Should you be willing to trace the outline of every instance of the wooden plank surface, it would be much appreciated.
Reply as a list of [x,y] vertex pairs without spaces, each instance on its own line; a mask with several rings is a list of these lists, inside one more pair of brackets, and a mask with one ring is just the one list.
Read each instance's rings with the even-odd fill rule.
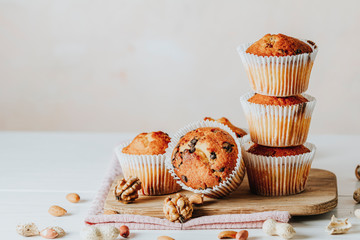
[[[307,185],[305,191],[296,195],[277,197],[265,197],[252,194],[249,189],[247,178],[245,178],[239,189],[224,199],[215,199],[205,198],[204,205],[195,207],[193,217],[201,216],[225,214],[231,214],[250,213],[276,210],[289,211],[291,215],[296,216],[316,215],[328,212],[337,207],[337,183],[336,176],[331,172],[320,169],[311,169]],[[113,194],[113,190],[117,179],[123,177],[119,175],[112,185],[105,203],[104,210],[114,210],[122,214],[133,214],[150,216],[162,218],[164,217],[162,209],[164,200],[166,196],[140,196],[134,203],[128,204],[124,204],[116,200]],[[190,195],[193,193],[186,191],[181,191],[182,194]]]

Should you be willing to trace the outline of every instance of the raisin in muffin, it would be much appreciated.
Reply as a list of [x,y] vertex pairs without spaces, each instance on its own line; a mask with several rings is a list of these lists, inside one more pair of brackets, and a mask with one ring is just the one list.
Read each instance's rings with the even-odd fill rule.
[[245,130],[244,130],[233,125],[228,119],[224,117],[217,119],[216,120],[210,117],[205,117],[204,120],[214,121],[218,122],[227,126],[235,133],[238,138],[240,138],[248,134],[247,133]]
[[252,93],[248,93],[240,98],[241,103],[245,113],[249,127],[249,131],[252,141],[258,144],[271,147],[285,147],[303,145],[306,141],[310,125],[312,113],[316,102],[315,98],[309,95],[305,94],[288,97],[275,97]]
[[169,142],[170,142],[170,138],[167,133],[165,133],[161,131],[157,131],[157,132],[146,133],[142,133],[136,136],[133,140],[129,145],[122,149],[122,152],[127,154],[142,155],[151,155],[164,154]]
[[212,188],[218,185],[228,177],[234,170],[237,163],[239,149],[237,147],[236,143],[230,134],[220,128],[210,127],[204,127],[189,132],[182,137],[174,150],[172,154],[172,164],[174,168],[174,171],[185,185],[194,189],[203,190],[208,188]]
[[282,34],[267,34],[259,40],[252,44],[246,51],[246,53],[254,54],[260,56],[287,56],[313,52],[313,50],[309,44],[302,41],[298,39]]
[[129,178],[131,176],[137,176],[140,180],[142,184],[142,188],[141,191],[143,195],[161,195],[173,193],[178,191],[182,188],[176,183],[176,180],[171,175],[166,168],[165,163],[166,158],[165,151],[171,139],[166,133],[159,131],[158,132],[142,133],[136,136],[130,144],[126,143],[116,149],[116,153],[122,169],[125,178]]
[[254,91],[263,95],[283,97],[301,94],[307,90],[312,67],[318,50],[316,44],[309,40],[301,40],[282,34],[268,34],[254,43],[244,44],[238,47],[238,51],[247,72],[251,86]]
[[280,196],[296,194],[302,192],[305,188],[316,149],[314,145],[310,143],[306,143],[302,145],[291,147],[285,147],[283,148],[262,146],[249,141],[242,145],[243,158],[245,162],[250,188],[253,193],[265,196]]

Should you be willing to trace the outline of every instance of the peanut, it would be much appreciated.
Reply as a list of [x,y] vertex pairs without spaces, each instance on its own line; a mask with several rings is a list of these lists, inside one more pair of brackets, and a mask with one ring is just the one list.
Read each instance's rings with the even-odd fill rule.
[[248,231],[246,230],[243,230],[239,231],[236,235],[236,240],[246,240],[248,237]]
[[127,238],[129,236],[130,232],[129,228],[127,227],[129,226],[124,225],[119,228],[120,232],[120,235],[125,238]]
[[23,224],[17,225],[16,230],[18,234],[26,237],[35,236],[39,235],[39,231],[35,223],[26,223],[28,224]]
[[58,238],[62,237],[66,235],[65,231],[60,227],[56,226],[52,226],[54,227],[49,227],[54,230],[58,233]]
[[237,232],[233,231],[223,231],[219,233],[218,238],[221,239],[225,239],[230,238],[234,239],[236,236]]
[[51,215],[58,217],[65,215],[68,212],[65,209],[59,206],[55,205],[54,205],[50,207],[48,211]]
[[360,209],[356,209],[354,212],[354,215],[358,218],[360,218]]
[[203,204],[203,200],[204,196],[203,194],[194,194],[190,196],[189,200],[192,204],[199,205]]
[[47,228],[45,229],[40,232],[40,236],[47,239],[53,239],[59,236],[58,232],[51,228]]
[[291,239],[296,233],[296,232],[292,226],[290,224],[286,223],[277,222],[276,220],[272,219],[266,219],[268,220],[264,221],[262,228],[265,233],[269,235],[277,235],[284,239]]
[[67,194],[66,198],[69,202],[76,203],[80,201],[80,196],[78,194],[74,193],[70,193],[68,194]]
[[176,240],[168,236],[160,236],[156,239],[159,240]]

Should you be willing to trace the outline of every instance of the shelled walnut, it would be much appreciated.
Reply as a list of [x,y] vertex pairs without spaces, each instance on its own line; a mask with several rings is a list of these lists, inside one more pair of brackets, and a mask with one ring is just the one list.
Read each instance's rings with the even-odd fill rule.
[[192,204],[186,196],[181,194],[177,193],[175,197],[171,198],[172,197],[167,197],[164,202],[163,213],[164,211],[165,216],[169,221],[174,222],[178,222],[182,223],[191,218],[193,210],[193,208]]
[[358,180],[360,180],[360,165],[357,165],[356,169],[355,170],[355,175]]
[[360,203],[360,188],[359,188],[355,190],[353,194],[353,199],[354,199],[356,203]]
[[127,179],[122,178],[115,187],[114,192],[116,199],[121,202],[126,204],[135,201],[138,197],[138,192],[141,188],[141,182],[138,177],[130,177]]

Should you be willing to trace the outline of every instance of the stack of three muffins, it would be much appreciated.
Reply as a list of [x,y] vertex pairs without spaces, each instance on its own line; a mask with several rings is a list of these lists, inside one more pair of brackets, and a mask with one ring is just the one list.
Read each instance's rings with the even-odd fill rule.
[[311,41],[303,41],[282,34],[274,35],[267,34],[260,40],[252,44],[241,45],[238,50],[248,75],[252,88],[255,92],[245,94],[240,100],[244,110],[249,126],[251,142],[249,138],[243,142],[242,150],[250,185],[251,191],[257,194],[267,196],[281,196],[299,193],[304,190],[316,149],[314,145],[306,142],[312,114],[316,101],[314,97],[302,93],[307,90],[311,71],[317,52],[317,46]]

